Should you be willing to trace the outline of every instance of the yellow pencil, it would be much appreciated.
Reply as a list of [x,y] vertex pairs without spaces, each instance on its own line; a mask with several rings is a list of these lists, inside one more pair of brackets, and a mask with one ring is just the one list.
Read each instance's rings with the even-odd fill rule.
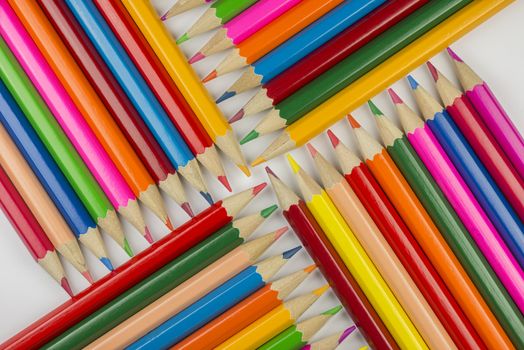
[[428,349],[424,341],[407,315],[355,236],[338,211],[326,192],[310,177],[300,167],[292,157],[288,154],[288,160],[293,171],[297,176],[299,186],[307,206],[336,250],[372,305],[379,315],[399,346],[403,349]]
[[183,54],[177,46],[172,36],[158,17],[154,9],[148,0],[122,0],[122,2],[172,78],[210,136],[219,148],[249,177],[250,172],[232,129],[190,65]]
[[476,0],[471,3],[411,44],[316,108],[285,129],[275,141],[253,162],[252,166],[257,165],[306,143],[345,116],[417,67],[421,65],[455,41],[508,5],[515,0]]

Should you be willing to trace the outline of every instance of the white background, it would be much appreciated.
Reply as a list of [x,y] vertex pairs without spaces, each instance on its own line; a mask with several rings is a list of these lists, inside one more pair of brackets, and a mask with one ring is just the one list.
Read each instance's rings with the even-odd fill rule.
[[[524,100],[521,87],[524,80],[524,21],[524,2],[519,0],[451,46],[483,78],[487,81],[519,129],[524,133]],[[32,259],[3,214],[0,215],[0,343],[30,324],[68,299],[66,294]],[[239,191],[267,180],[263,167],[254,168],[252,178],[246,178],[232,163],[224,162],[234,191]],[[181,35],[206,8],[202,7],[166,21],[169,27],[176,36]],[[352,320],[342,311],[329,324],[315,336],[315,340],[352,325]],[[220,105],[225,115],[229,117],[245,104],[254,92],[249,92],[228,100]],[[209,83],[208,87],[215,98],[234,82],[241,73],[235,72]],[[337,300],[331,292],[324,296],[304,314],[303,319],[313,316],[337,304]],[[281,277],[312,263],[306,252],[301,251],[276,276]],[[246,156],[250,162],[274,139],[274,134],[248,144],[243,147]],[[269,162],[274,171],[298,191],[284,157],[280,157]],[[277,201],[271,191],[267,189],[242,214],[251,214]],[[299,241],[292,233],[288,233],[266,253],[266,257],[298,245]],[[194,65],[200,76],[206,76],[225,56],[224,52],[204,60]],[[208,33],[182,44],[182,48],[189,58],[214,34]],[[287,224],[278,211],[256,232],[255,237]],[[104,237],[114,265],[118,266],[127,260],[125,253],[111,240]],[[125,228],[135,253],[147,247],[146,243],[132,227],[125,222]],[[307,292],[325,283],[317,270],[292,296]],[[312,162],[304,148],[291,152],[301,165],[318,179]],[[168,198],[164,197],[171,217],[176,226],[187,220],[187,215]],[[73,288],[77,292],[87,287],[87,283],[69,264],[64,263]],[[235,123],[234,128],[239,138],[254,127],[263,114]],[[367,108],[361,107],[354,112],[354,116],[369,130],[376,134],[375,127]],[[330,160],[335,161],[327,137],[322,134],[311,142]],[[440,54],[432,60],[442,72],[455,80],[451,64],[446,55]],[[152,214],[143,210],[156,240],[166,234],[166,230]],[[104,275],[107,270],[88,252],[84,252],[89,266],[96,280]],[[344,120],[333,126],[334,131],[348,144],[354,146],[353,139]],[[225,197],[228,193],[217,181],[206,174],[211,192],[216,199]],[[430,77],[425,68],[421,67],[413,73],[423,86],[434,92]],[[365,343],[359,333],[348,338],[340,348],[347,349],[358,349]],[[385,92],[373,99],[387,115],[395,116]],[[194,210],[198,212],[206,207],[203,199],[193,190],[186,186]],[[400,81],[393,85],[396,90],[410,105],[414,106],[406,82]],[[155,0],[155,5],[160,15],[164,13],[173,1]]]

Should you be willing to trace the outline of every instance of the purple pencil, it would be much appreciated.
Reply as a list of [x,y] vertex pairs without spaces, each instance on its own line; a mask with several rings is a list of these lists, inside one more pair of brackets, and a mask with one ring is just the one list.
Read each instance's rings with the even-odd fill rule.
[[356,330],[356,326],[354,325],[344,330],[327,337],[323,339],[313,343],[305,345],[301,350],[333,350],[337,348],[348,336]]

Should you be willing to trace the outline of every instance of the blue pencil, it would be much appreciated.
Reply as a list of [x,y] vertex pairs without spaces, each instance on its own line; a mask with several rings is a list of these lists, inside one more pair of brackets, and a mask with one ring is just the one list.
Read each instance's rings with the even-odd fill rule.
[[67,5],[76,18],[135,107],[144,121],[155,137],[170,160],[183,177],[204,196],[209,203],[213,203],[201,174],[197,161],[182,137],[165,112],[154,94],[136,68],[127,54],[94,4],[91,0],[66,0]]
[[8,90],[0,79],[0,122],[7,131],[39,180],[76,237],[93,252],[108,269],[112,271],[113,267],[105,252],[106,250],[95,222],[55,162]]
[[520,265],[524,268],[524,226],[492,178],[446,110],[430,95],[417,82],[413,77],[408,76],[408,80],[427,123],[467,184]]
[[296,247],[281,254],[281,255],[270,258],[247,268],[205,296],[135,342],[126,348],[127,350],[148,349],[166,349],[180,341],[207,323],[264,286],[268,279],[269,279],[302,247]]
[[[252,69],[247,70],[237,81],[233,86],[228,89],[217,101],[217,103],[221,102],[249,88],[268,82],[325,43],[384,3],[386,0],[346,0],[340,5],[273,50],[257,61],[252,64]],[[256,82],[254,86],[246,86],[239,89],[235,86],[242,81],[251,81]]]

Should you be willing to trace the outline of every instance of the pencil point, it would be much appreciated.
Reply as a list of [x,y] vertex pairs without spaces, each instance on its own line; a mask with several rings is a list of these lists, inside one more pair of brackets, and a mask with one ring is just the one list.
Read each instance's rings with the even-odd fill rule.
[[296,253],[302,249],[302,246],[298,246],[294,248],[293,248],[282,253],[283,258],[287,260],[291,259]]
[[342,308],[342,306],[340,305],[337,306],[323,312],[322,315],[334,315],[338,313]]
[[91,284],[95,283],[94,282],[94,281],[89,271],[85,270],[87,271],[85,271],[81,273],[87,281]]
[[174,226],[173,226],[172,222],[168,216],[166,219],[166,220],[165,224],[167,228],[171,231],[175,230],[174,229]]
[[202,83],[206,83],[216,78],[217,77],[217,73],[216,70],[214,70],[207,75],[207,76],[202,79]]
[[183,35],[176,40],[176,44],[179,45],[184,42],[190,39],[189,38],[189,37],[187,33],[184,33]]
[[193,217],[195,216],[189,203],[187,202],[185,202],[180,205],[183,210],[191,217]]
[[104,264],[104,265],[108,270],[113,271],[114,269],[114,268],[110,260],[106,257],[102,257],[98,259]]
[[355,129],[360,128],[361,126],[355,118],[350,114],[347,117],[348,120],[352,128]]
[[325,284],[325,285],[313,291],[313,294],[317,294],[315,295],[320,296],[323,294],[330,288],[329,285],[330,284]]
[[260,215],[264,218],[268,218],[278,207],[277,205],[271,205],[271,206],[264,209],[260,212]]
[[163,21],[167,20],[168,13],[166,13],[160,17],[161,21]]
[[240,164],[236,166],[248,177],[252,176],[251,175],[251,172],[248,167],[248,166]]
[[281,228],[275,231],[275,239],[278,239],[288,231],[290,229],[286,226]]
[[303,270],[303,271],[309,274],[310,273],[317,269],[317,265],[316,264],[312,264],[308,266]]
[[357,327],[354,325],[344,330],[340,337],[338,341],[340,343],[344,341],[347,337],[355,331]]
[[193,64],[202,60],[205,58],[206,58],[206,56],[200,52],[197,52],[196,54],[191,57],[188,61],[189,64]]
[[439,73],[438,72],[435,66],[429,61],[427,61],[426,64],[435,82],[438,80]]
[[268,165],[267,167],[266,165],[265,170],[268,175],[271,175],[276,178],[279,179],[279,178],[272,170]]
[[327,132],[327,134],[333,147],[334,148],[335,148],[339,145],[340,141],[340,139],[330,130],[332,129],[328,129]]
[[243,118],[245,113],[244,110],[245,109],[240,109],[231,119],[230,117],[229,123],[233,123],[238,121],[242,119]]
[[146,226],[144,230],[144,237],[147,241],[148,243],[153,244],[154,242],[154,240],[148,227]]
[[217,105],[218,104],[236,95],[236,93],[232,91],[225,91],[222,96],[219,97],[216,101]]
[[259,137],[261,135],[255,130],[251,130],[241,141],[240,139],[240,144],[243,145]]
[[383,114],[379,108],[370,100],[368,101],[368,105],[371,111],[374,115],[378,117],[383,115]]
[[60,282],[61,287],[67,292],[69,296],[73,297],[74,295],[71,288],[69,283],[66,277],[63,277]]
[[123,246],[124,250],[128,255],[129,257],[133,257],[134,255],[134,253],[131,248],[127,239],[125,238],[123,242]]
[[288,153],[287,158],[288,162],[294,173],[298,173],[301,168],[300,167],[293,157],[289,154]]
[[267,161],[266,160],[266,159],[262,157],[259,157],[255,159],[251,164],[252,167],[254,167]]
[[387,91],[391,99],[394,104],[403,104],[403,101],[393,89],[389,88]]
[[417,81],[410,75],[408,75],[407,78],[410,85],[411,89],[416,90],[419,85]]
[[318,153],[318,152],[314,146],[310,143],[307,143],[307,148],[311,155],[311,157],[315,158]]
[[463,62],[463,60],[449,47],[446,49],[450,57],[454,60],[458,62]]
[[225,188],[230,192],[232,192],[232,189],[228,180],[226,176],[224,175],[222,175],[217,177],[218,181],[222,183]]
[[253,196],[255,196],[259,194],[267,185],[267,184],[268,183],[264,182],[260,184],[254,187],[253,186],[252,192]]
[[214,202],[210,194],[207,192],[200,191],[200,193],[206,200],[211,206],[212,204],[213,206]]

